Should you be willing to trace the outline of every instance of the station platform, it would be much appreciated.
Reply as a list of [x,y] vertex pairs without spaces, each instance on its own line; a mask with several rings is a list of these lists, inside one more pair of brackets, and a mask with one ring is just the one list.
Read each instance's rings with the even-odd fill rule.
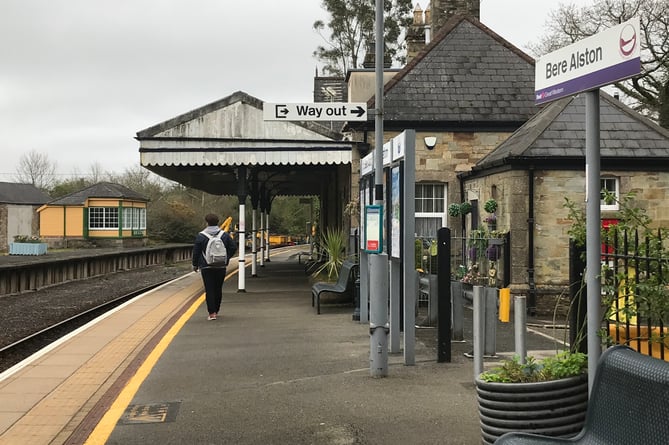
[[372,378],[369,371],[369,325],[352,320],[352,307],[324,305],[320,316],[311,305],[310,281],[297,257],[298,248],[273,252],[272,260],[258,270],[258,277],[246,279],[246,292],[236,292],[236,277],[227,278],[219,320],[207,321],[200,275],[192,273],[139,297],[83,328],[0,376],[0,444],[360,444],[476,444],[481,442],[472,361],[457,353],[451,363],[437,363],[434,350],[417,341],[415,366],[404,366],[402,354],[390,354],[388,378]]

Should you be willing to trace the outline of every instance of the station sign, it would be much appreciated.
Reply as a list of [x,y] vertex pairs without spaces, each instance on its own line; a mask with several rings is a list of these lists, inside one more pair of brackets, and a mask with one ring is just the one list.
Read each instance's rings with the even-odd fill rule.
[[316,103],[264,103],[263,108],[263,117],[264,121],[278,121],[282,120],[291,121],[363,121],[367,120],[367,103],[331,102]]
[[537,105],[582,92],[591,90],[638,75],[641,71],[640,54],[641,39],[639,18],[635,18],[541,57],[535,63],[535,101]]

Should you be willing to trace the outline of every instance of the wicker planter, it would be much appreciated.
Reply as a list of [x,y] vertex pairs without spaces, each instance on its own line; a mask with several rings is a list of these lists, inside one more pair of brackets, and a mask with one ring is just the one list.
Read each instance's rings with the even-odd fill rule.
[[9,255],[43,255],[47,253],[47,243],[10,243],[9,248]]
[[587,408],[588,398],[587,375],[552,381],[531,383],[488,383],[476,378],[476,384],[483,443],[492,445],[498,437],[507,432],[516,431],[535,433],[551,436],[568,437],[576,435],[583,427]]

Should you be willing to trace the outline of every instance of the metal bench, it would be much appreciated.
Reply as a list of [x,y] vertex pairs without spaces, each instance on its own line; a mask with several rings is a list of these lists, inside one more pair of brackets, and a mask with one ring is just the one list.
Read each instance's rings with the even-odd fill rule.
[[312,287],[312,308],[315,304],[317,310],[317,314],[320,314],[320,294],[323,292],[327,292],[339,294],[343,294],[352,293],[358,268],[358,264],[348,260],[345,260],[342,264],[337,283],[319,282],[315,283]]
[[615,346],[604,352],[599,361],[588,405],[585,424],[580,433],[572,438],[557,438],[527,433],[506,433],[495,441],[495,445],[546,445],[577,444],[608,445],[642,443],[646,445],[659,445],[669,443],[669,363],[661,360],[640,354],[625,346]]

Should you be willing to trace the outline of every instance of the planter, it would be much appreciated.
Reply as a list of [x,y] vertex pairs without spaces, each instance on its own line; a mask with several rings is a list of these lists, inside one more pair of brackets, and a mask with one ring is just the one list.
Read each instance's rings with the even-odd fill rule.
[[557,437],[571,437],[579,433],[584,424],[588,401],[588,390],[587,375],[545,382],[523,383],[488,383],[476,378],[476,384],[483,443],[493,444],[497,438],[507,432],[516,431],[534,433]]
[[47,243],[10,243],[9,248],[9,255],[43,255],[47,253]]
[[503,245],[504,243],[504,239],[502,238],[490,238],[488,241],[488,245]]

